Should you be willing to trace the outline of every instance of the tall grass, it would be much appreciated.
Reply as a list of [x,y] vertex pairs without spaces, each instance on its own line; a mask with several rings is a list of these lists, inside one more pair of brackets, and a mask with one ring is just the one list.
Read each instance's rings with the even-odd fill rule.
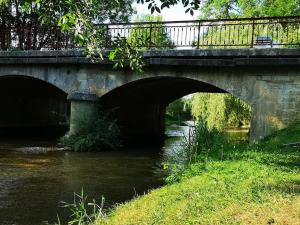
[[[97,205],[94,200],[90,204],[87,200],[87,195],[85,195],[83,189],[80,194],[74,193],[73,203],[62,202],[62,207],[66,208],[70,210],[70,220],[68,221],[68,225],[86,225],[91,224],[91,225],[95,223],[95,221],[104,219],[106,215],[103,209],[104,207],[104,197],[102,197],[101,204]],[[58,215],[58,221],[55,225],[61,225],[61,222]]]
[[[299,169],[300,163],[300,151],[296,148],[293,149],[284,147],[284,144],[300,139],[298,136],[300,133],[300,124],[296,124],[290,127],[275,133],[261,141],[252,145],[245,142],[235,142],[226,135],[226,133],[213,128],[209,128],[204,120],[201,120],[189,137],[185,137],[182,141],[178,150],[173,154],[169,155],[164,159],[163,166],[167,171],[168,175],[166,179],[167,183],[174,183],[186,178],[189,178],[200,174],[207,171],[208,163],[212,162],[237,161],[241,160],[251,162],[260,163],[277,167],[286,170],[295,169]],[[291,133],[290,129],[296,131]]]
[[214,128],[208,128],[206,120],[200,120],[198,124],[189,132],[189,137],[185,136],[181,142],[179,147],[175,154],[168,155],[163,164],[164,169],[168,170],[169,175],[166,179],[167,183],[172,183],[176,182],[180,180],[181,176],[191,165],[196,164],[200,165],[204,169],[207,162],[218,160],[224,160],[228,157],[227,153],[236,149],[236,146],[230,141],[225,133]]

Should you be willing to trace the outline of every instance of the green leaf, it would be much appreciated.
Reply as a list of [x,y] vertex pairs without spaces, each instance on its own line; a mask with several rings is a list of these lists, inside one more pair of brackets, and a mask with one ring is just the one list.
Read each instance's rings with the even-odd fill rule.
[[113,51],[109,53],[109,60],[113,61],[114,60],[116,59],[116,51]]
[[151,9],[151,14],[153,14],[155,10],[155,8],[153,6]]
[[161,6],[161,9],[163,9],[167,7],[168,9],[169,7],[169,6],[168,2],[164,2]]

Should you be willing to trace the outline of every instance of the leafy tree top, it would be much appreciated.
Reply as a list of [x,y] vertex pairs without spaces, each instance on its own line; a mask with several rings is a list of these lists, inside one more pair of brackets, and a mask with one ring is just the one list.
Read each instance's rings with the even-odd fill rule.
[[202,13],[202,18],[228,18],[251,17],[276,16],[287,16],[300,15],[300,0],[203,0],[200,9]]

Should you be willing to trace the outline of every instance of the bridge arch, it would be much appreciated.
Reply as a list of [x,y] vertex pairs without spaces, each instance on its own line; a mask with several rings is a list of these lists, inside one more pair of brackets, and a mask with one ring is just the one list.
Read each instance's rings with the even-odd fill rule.
[[1,105],[0,118],[0,135],[35,135],[50,132],[55,132],[62,131],[63,125],[62,124],[68,115],[67,93],[54,85],[40,79],[28,76],[14,75],[0,76],[0,101]]
[[129,75],[125,74],[123,78],[121,78],[119,82],[115,82],[109,79],[108,80],[109,85],[105,87],[105,92],[99,95],[101,99],[106,98],[126,89],[139,89],[148,91],[146,88],[153,85],[152,90],[159,89],[159,84],[160,86],[164,85],[163,89],[168,91],[172,90],[176,91],[172,94],[177,95],[174,100],[189,94],[197,92],[222,93],[229,93],[251,105],[253,104],[253,98],[251,92],[248,92],[249,87],[252,88],[252,80],[247,79],[245,80],[236,81],[237,77],[225,73],[220,79],[212,78],[205,73],[200,75],[196,74],[185,74],[184,72],[179,76],[175,74],[165,75],[164,70],[159,74],[146,73],[141,75]]
[[[46,85],[51,86],[59,91],[63,92],[63,93],[67,94],[66,90],[58,85],[48,80],[43,79],[43,78],[30,75],[25,75],[21,74],[17,75],[12,73],[13,74],[4,74],[6,75],[1,74],[0,77],[0,81],[6,80],[10,79],[13,83],[14,82],[13,79],[18,80],[25,80],[29,81],[30,80],[38,82],[45,84],[48,84]],[[1,82],[0,84],[1,86]]]
[[42,67],[38,65],[35,67],[21,67],[17,65],[14,69],[7,67],[1,68],[0,73],[0,80],[2,77],[7,78],[5,77],[24,78],[30,78],[38,80],[42,82],[48,83],[50,85],[66,93],[70,93],[76,86],[78,82],[75,76],[69,76],[69,73],[61,73],[60,69],[59,67],[52,69],[51,69],[47,67]]
[[122,98],[128,98],[139,103],[143,102],[146,99],[151,101],[155,101],[169,103],[179,98],[192,93],[199,92],[222,93],[226,93],[227,91],[214,85],[198,80],[191,78],[182,77],[166,76],[162,76],[148,77],[142,76],[138,77],[134,80],[117,85],[119,86],[114,87],[102,96],[99,98],[104,100],[110,98],[114,98],[116,104],[120,102],[118,101],[123,101],[119,98],[114,97],[118,95],[122,96]]
[[216,86],[202,81],[187,77],[161,76],[157,76],[155,77],[143,77],[133,81],[128,82],[118,87],[114,88],[100,98],[100,103],[106,108],[111,110],[117,118],[123,131],[128,139],[140,140],[144,141],[145,139],[154,140],[152,139],[161,140],[164,135],[164,118],[166,107],[172,102],[177,99],[187,95],[199,92],[212,93],[228,93],[227,91]]

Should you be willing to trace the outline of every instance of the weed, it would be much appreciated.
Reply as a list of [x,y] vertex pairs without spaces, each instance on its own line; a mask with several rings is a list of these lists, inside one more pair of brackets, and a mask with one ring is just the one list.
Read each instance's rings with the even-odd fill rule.
[[[69,225],[80,225],[95,224],[95,221],[105,218],[106,215],[103,209],[105,200],[103,196],[101,202],[100,206],[95,203],[94,199],[92,203],[87,203],[87,197],[84,193],[83,188],[80,194],[78,194],[74,193],[73,202],[73,203],[62,202],[62,207],[69,209],[71,212],[70,218],[71,218],[68,222]],[[59,217],[58,218],[58,222],[54,225],[60,225],[61,223]]]

